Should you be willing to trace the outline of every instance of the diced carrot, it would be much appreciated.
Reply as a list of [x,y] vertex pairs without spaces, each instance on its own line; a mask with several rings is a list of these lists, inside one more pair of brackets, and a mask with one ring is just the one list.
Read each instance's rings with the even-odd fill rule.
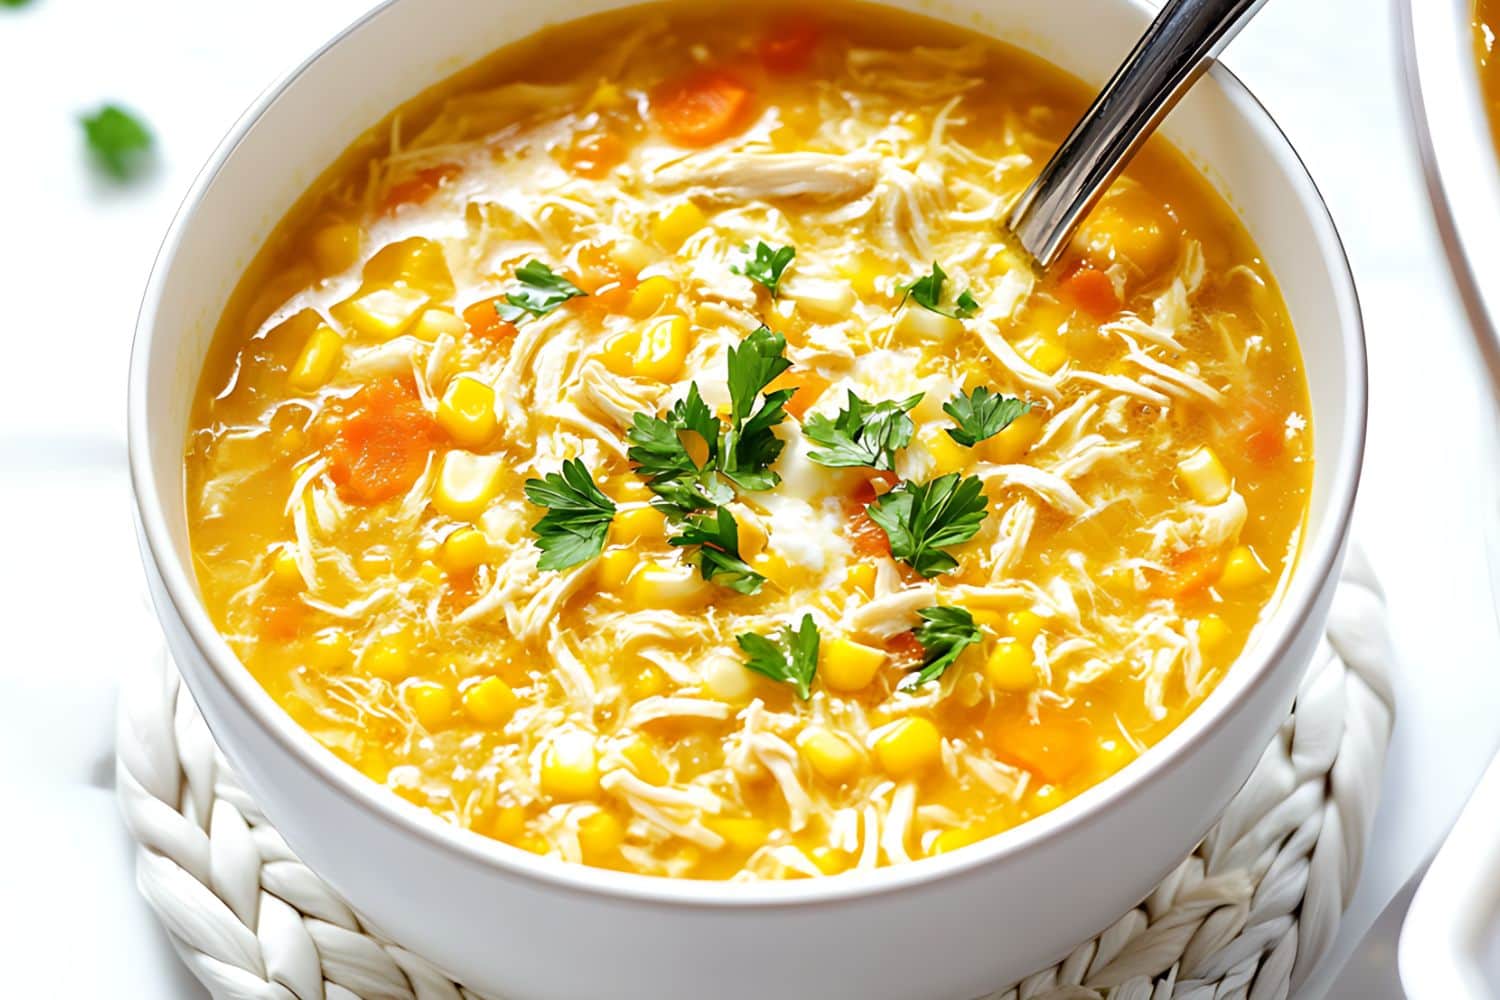
[[565,154],[565,165],[573,174],[590,179],[600,179],[606,176],[626,158],[626,144],[612,132],[602,131],[585,133],[577,137]]
[[774,391],[782,389],[794,389],[794,393],[785,406],[786,411],[795,418],[799,420],[803,419],[807,411],[830,385],[829,381],[813,371],[802,368],[794,368],[784,372],[767,386],[767,391]]
[[1049,784],[1061,784],[1078,772],[1088,761],[1094,744],[1091,727],[1086,720],[1044,704],[1039,705],[1035,717],[1026,714],[995,728],[991,734],[991,745],[1000,759],[1030,771]]
[[275,600],[268,603],[262,607],[259,620],[259,628],[262,636],[270,640],[285,641],[295,638],[301,629],[304,618],[304,605],[283,600]]
[[500,318],[496,306],[504,299],[497,297],[476,302],[463,309],[463,318],[471,335],[500,342],[508,341],[516,336],[518,331],[515,325]]
[[885,644],[885,649],[892,665],[901,669],[910,670],[922,662],[925,656],[925,650],[914,631],[903,631],[889,638]]
[[1082,266],[1061,281],[1059,290],[1063,297],[1096,319],[1101,320],[1111,318],[1119,312],[1121,304],[1113,283],[1106,273],[1094,268]]
[[329,448],[330,474],[346,501],[368,505],[398,497],[410,489],[425,469],[438,436],[436,424],[423,407],[413,387],[389,377],[367,385],[346,402],[347,414],[340,422]]
[[1285,453],[1285,415],[1272,408],[1269,404],[1255,397],[1249,397],[1242,403],[1243,415],[1240,425],[1246,455],[1259,465],[1271,465]]
[[1223,553],[1217,550],[1198,547],[1194,547],[1175,553],[1167,561],[1170,572],[1160,576],[1153,582],[1152,591],[1161,596],[1176,598],[1190,597],[1205,590],[1218,578],[1223,562]]
[[651,114],[658,127],[672,142],[686,146],[702,146],[712,144],[730,136],[745,123],[752,93],[740,80],[720,70],[704,69],[665,83],[657,88],[651,97]]
[[393,185],[388,189],[382,202],[382,212],[389,214],[405,204],[419,203],[430,197],[445,183],[460,172],[456,164],[443,164],[418,170],[410,177]]
[[778,73],[795,73],[806,69],[821,36],[821,28],[818,23],[804,16],[787,15],[774,22],[759,44],[759,54],[761,62],[768,70]]
[[[893,472],[881,470],[865,470],[870,474],[857,485],[850,500],[845,505],[848,527],[847,531],[854,551],[859,555],[870,557],[890,557],[891,551],[889,536],[870,516],[866,508],[880,495],[892,488],[899,480]],[[884,489],[878,488],[877,484],[884,484]]]

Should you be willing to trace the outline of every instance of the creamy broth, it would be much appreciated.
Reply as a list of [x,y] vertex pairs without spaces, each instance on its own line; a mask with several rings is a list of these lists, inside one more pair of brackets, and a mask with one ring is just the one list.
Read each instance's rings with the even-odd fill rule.
[[640,873],[709,879],[817,876],[898,863],[960,848],[1052,809],[1128,764],[1199,705],[1241,651],[1295,563],[1312,475],[1308,396],[1293,332],[1273,278],[1229,209],[1169,146],[1153,141],[1095,211],[1063,265],[1041,279],[995,236],[1001,218],[1087,101],[1082,86],[1039,60],[959,30],[878,8],[832,4],[813,21],[763,6],[647,6],[550,29],[420,97],[371,132],[289,213],[227,307],[200,386],[185,462],[195,570],[210,613],[250,672],[310,735],[378,783],[453,822],[542,855]]

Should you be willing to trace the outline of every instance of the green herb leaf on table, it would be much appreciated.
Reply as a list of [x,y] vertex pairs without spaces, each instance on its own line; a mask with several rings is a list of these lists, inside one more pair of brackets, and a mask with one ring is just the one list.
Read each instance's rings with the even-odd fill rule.
[[924,622],[913,631],[925,652],[921,670],[907,675],[899,686],[903,688],[916,687],[938,678],[954,663],[965,649],[981,641],[982,634],[968,609],[946,606],[934,606],[917,611]]
[[586,466],[578,458],[563,462],[560,473],[549,473],[541,479],[529,479],[524,484],[525,497],[533,504],[547,508],[547,513],[532,527],[543,554],[537,563],[540,570],[562,570],[581,564],[599,555],[602,550],[610,524],[617,510],[615,504],[599,490]]
[[532,258],[517,269],[515,275],[521,289],[506,294],[504,302],[496,304],[496,311],[500,318],[513,324],[528,318],[545,316],[570,299],[588,294],[539,261]]
[[139,119],[118,106],[109,103],[90,115],[82,116],[81,121],[87,143],[97,162],[118,181],[127,179],[144,163],[144,155],[153,144],[152,134]]
[[[671,408],[664,418],[637,412],[626,434],[628,445],[627,458],[636,464],[638,472],[647,477],[647,485],[659,498],[658,508],[671,517],[681,518],[692,512],[712,509],[732,499],[732,491],[719,480],[717,472],[721,441],[721,423],[702,398],[696,383],[691,383],[686,396]],[[694,434],[701,441],[705,459],[701,464],[693,458],[687,443]]]
[[959,294],[951,307],[944,307],[943,302],[944,287],[948,276],[935,261],[931,273],[917,279],[901,288],[903,292],[902,305],[908,298],[929,311],[952,318],[963,319],[970,318],[978,312],[979,304],[967,288]]
[[905,481],[867,506],[868,516],[887,534],[893,557],[904,561],[924,577],[932,577],[955,568],[958,562],[942,548],[972,540],[987,514],[988,502],[978,477],[962,478],[955,472],[921,484]]
[[773,428],[786,418],[785,406],[797,390],[783,389],[759,395],[771,382],[792,365],[784,356],[786,341],[782,335],[762,326],[747,336],[738,349],[729,349],[727,382],[731,398],[731,426],[719,451],[721,472],[743,489],[757,491],[770,489],[780,482],[780,476],[769,468],[784,448],[784,442],[774,434]]
[[1017,397],[1006,396],[981,386],[975,388],[968,396],[961,392],[943,406],[943,410],[956,422],[957,427],[947,430],[948,435],[959,444],[972,447],[1006,429],[1014,420],[1030,411],[1032,404]]
[[720,506],[714,513],[690,516],[687,520],[681,532],[669,539],[669,544],[676,547],[698,546],[693,558],[705,579],[743,594],[757,593],[766,579],[753,571],[740,555],[738,540],[738,525],[730,511]]
[[745,276],[766,288],[774,299],[779,291],[779,283],[784,272],[796,256],[795,248],[788,246],[774,248],[763,242],[758,242],[752,252],[750,246],[745,246],[746,259],[742,264],[730,267],[733,272]]
[[792,684],[803,701],[810,698],[812,682],[816,671],[820,639],[814,620],[810,614],[803,617],[797,630],[788,625],[780,631],[774,640],[754,633],[737,635],[737,642],[747,655],[746,667],[771,679]]
[[893,470],[895,452],[909,443],[915,429],[908,412],[923,398],[922,392],[899,401],[866,402],[851,390],[847,395],[847,405],[833,418],[823,414],[812,415],[803,425],[806,437],[825,448],[808,452],[808,458],[820,464],[831,468],[868,467],[880,470]]

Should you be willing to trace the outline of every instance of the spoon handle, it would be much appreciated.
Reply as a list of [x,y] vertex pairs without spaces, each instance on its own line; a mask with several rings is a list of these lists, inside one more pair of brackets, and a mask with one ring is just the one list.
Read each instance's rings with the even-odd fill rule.
[[1011,208],[1006,227],[1044,269],[1054,263],[1070,240],[1075,229],[1138,148],[1214,58],[1256,13],[1265,0],[1167,0],[1160,13],[1044,168]]

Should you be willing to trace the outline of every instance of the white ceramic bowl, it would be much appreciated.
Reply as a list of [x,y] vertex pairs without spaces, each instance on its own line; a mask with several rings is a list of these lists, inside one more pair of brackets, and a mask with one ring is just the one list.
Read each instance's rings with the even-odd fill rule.
[[[1356,294],[1337,235],[1312,181],[1272,120],[1231,73],[1216,67],[1169,119],[1166,131],[1234,205],[1280,280],[1301,340],[1312,391],[1316,468],[1304,552],[1283,601],[1218,688],[1187,721],[1123,772],[1043,817],[967,850],[891,869],[793,883],[727,884],[658,879],[554,863],[448,825],[369,781],[308,738],[244,670],[206,615],[191,573],[181,461],[192,394],[220,310],[244,268],[293,200],[355,137],[403,100],[476,59],[549,23],[617,5],[609,0],[518,0],[502,7],[463,0],[391,0],[363,18],[265,94],[234,127],[195,183],[160,252],[142,309],[132,363],[129,410],[131,465],[148,576],[170,648],[223,750],[293,849],[377,927],[473,987],[519,1000],[859,997],[869,1000],[960,999],[981,995],[1054,960],[1134,905],[1193,847],[1252,768],[1287,710],[1322,628],[1341,561],[1362,454],[1366,396],[1364,350]],[[1097,86],[1149,20],[1140,0],[904,0],[898,3],[981,30],[1032,50]]]

